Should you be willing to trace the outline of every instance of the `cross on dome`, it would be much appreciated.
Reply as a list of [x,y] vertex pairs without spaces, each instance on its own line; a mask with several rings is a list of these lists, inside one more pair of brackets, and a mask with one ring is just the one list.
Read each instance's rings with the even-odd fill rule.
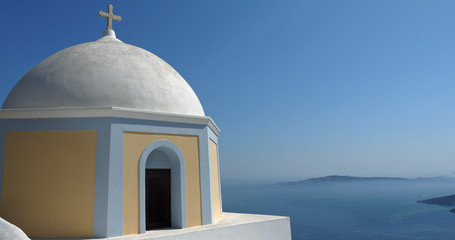
[[105,29],[112,29],[112,20],[120,21],[122,20],[121,16],[115,15],[113,13],[113,6],[114,5],[110,4],[108,6],[108,13],[106,13],[100,10],[98,13],[98,15],[102,17],[106,17],[107,19],[107,28]]

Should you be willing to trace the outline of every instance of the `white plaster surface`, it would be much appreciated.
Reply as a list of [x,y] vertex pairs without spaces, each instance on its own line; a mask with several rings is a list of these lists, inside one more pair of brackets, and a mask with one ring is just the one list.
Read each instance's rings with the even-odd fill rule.
[[124,43],[114,37],[116,35],[107,35],[96,41],[77,45],[63,50],[49,57],[30,70],[16,85],[6,99],[2,107],[4,109],[87,107],[112,107],[110,106],[147,110],[164,113],[171,113],[198,116],[205,116],[203,109],[198,98],[193,90],[177,71],[164,61],[155,55],[141,48]]
[[214,224],[182,229],[169,229],[149,231],[143,234],[109,238],[96,238],[99,240],[207,240],[291,240],[290,219],[287,217],[264,215],[249,214],[229,213],[223,213],[222,217]]
[[0,219],[0,240],[29,240],[29,239],[25,233],[20,229],[14,225],[1,218]]

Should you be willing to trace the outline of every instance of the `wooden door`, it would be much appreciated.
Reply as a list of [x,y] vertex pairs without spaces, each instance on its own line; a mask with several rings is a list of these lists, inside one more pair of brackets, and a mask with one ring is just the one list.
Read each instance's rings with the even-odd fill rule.
[[154,229],[159,228],[171,227],[171,182],[170,169],[146,169],[146,230]]

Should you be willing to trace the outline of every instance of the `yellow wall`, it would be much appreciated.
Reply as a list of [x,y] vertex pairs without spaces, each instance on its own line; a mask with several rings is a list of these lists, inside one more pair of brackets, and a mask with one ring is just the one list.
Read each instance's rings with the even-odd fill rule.
[[139,161],[142,153],[148,145],[157,140],[164,139],[174,143],[183,153],[185,161],[186,204],[187,212],[187,227],[202,225],[201,202],[199,152],[198,136],[178,135],[154,134],[130,132],[125,132],[124,135],[124,234],[135,234],[139,233],[139,180],[138,171]]
[[0,216],[18,226],[30,237],[92,237],[93,229],[94,196],[95,190],[96,141],[97,137],[97,131],[37,131],[33,132],[6,132],[0,212]]
[[214,141],[210,139],[210,154],[211,176],[211,182],[212,190],[211,188],[212,198],[213,215],[214,221],[215,221],[220,218],[221,214],[221,209],[220,188],[219,174],[218,157],[218,152],[217,145]]

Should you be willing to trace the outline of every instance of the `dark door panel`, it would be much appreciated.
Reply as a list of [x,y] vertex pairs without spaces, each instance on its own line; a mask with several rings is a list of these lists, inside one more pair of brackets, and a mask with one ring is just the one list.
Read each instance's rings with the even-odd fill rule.
[[146,169],[146,230],[169,227],[171,226],[171,182],[170,169]]

